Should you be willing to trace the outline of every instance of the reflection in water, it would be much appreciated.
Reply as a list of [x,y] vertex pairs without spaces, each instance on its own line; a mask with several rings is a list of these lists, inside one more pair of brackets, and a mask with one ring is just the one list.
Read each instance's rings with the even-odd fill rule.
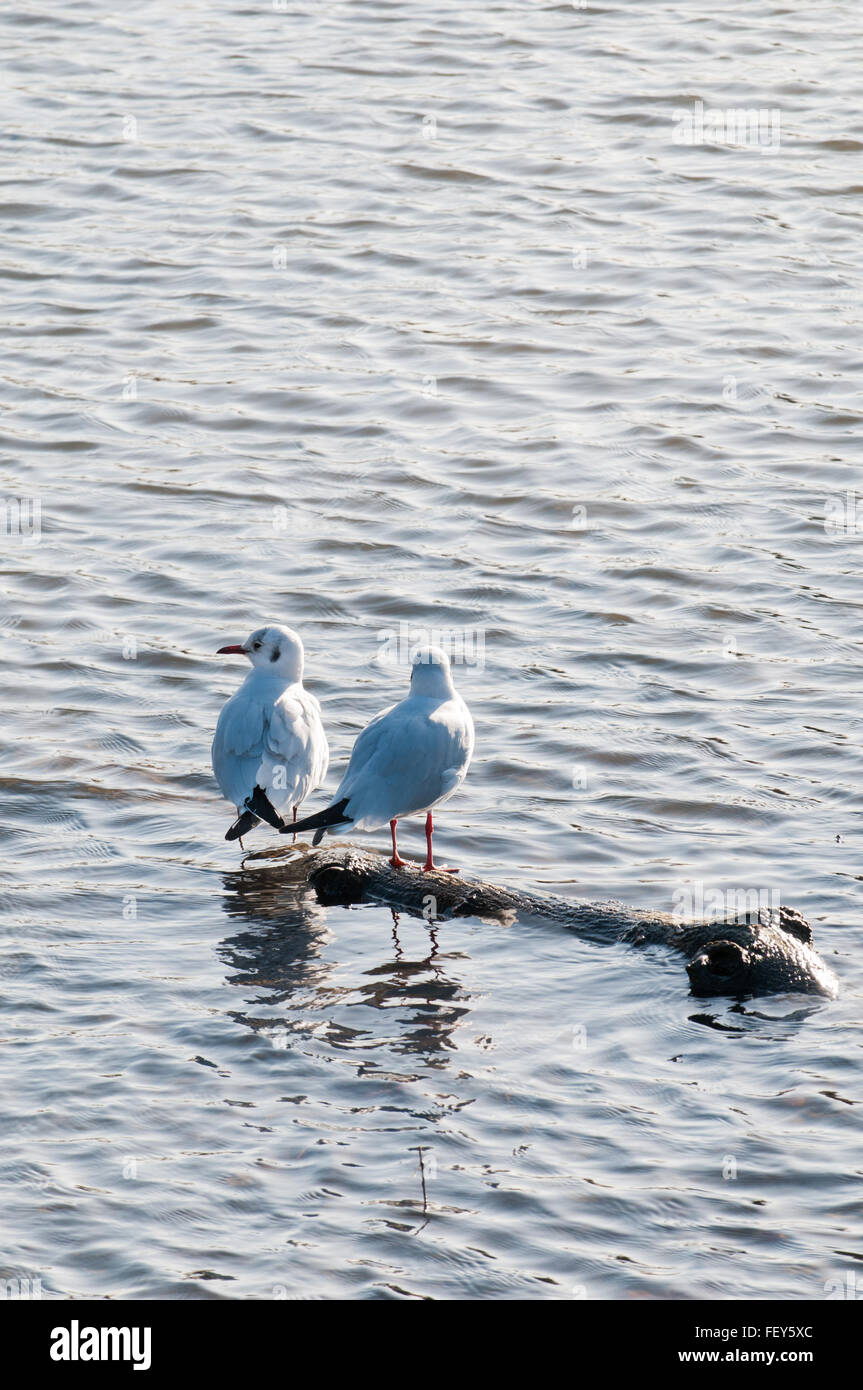
[[[417,1057],[425,1067],[445,1067],[447,1053],[455,1049],[454,1031],[469,1012],[470,996],[451,972],[452,962],[461,958],[459,953],[441,956],[435,927],[424,926],[429,952],[419,959],[406,955],[399,936],[399,914],[375,906],[324,909],[288,866],[224,874],[223,908],[228,916],[247,925],[222,941],[219,954],[231,971],[227,981],[247,991],[247,1010],[231,1010],[231,1017],[271,1039],[293,1035],[323,1035],[334,1047],[373,1050],[384,1047],[389,1051]],[[333,979],[336,967],[325,954],[334,934],[330,922],[353,923],[359,914],[377,924],[385,911],[392,918],[392,955],[362,970],[363,983],[343,987]],[[395,1034],[381,1038],[378,1027],[362,1028],[353,1011],[369,1008],[391,1011]],[[363,947],[370,957],[377,936],[371,930],[362,934]],[[377,1066],[373,1059],[363,1060],[364,1069]]]
[[256,984],[274,987],[277,997],[280,990],[291,992],[327,973],[320,960],[320,952],[328,937],[325,910],[317,904],[315,898],[286,871],[267,869],[252,873],[234,872],[223,875],[223,906],[227,915],[250,924],[257,930],[240,932],[222,944],[227,961],[243,972],[232,983],[243,983],[253,978]]
[[[689,1021],[723,1033],[741,1035],[753,1030],[749,1020],[757,1021],[759,1038],[782,1042],[794,1033],[795,1029],[786,1029],[778,1026],[784,1024],[799,1025],[807,1022],[824,1009],[825,1001],[804,1005],[793,1004],[789,1013],[768,1013],[750,1003],[739,1002],[726,1006],[724,1013],[697,1012],[689,1016]],[[742,1020],[739,1026],[729,1021],[731,1015],[737,1015]],[[774,1007],[783,1008],[780,998],[775,998]],[[762,1023],[769,1023],[777,1026],[772,1029],[764,1029]]]
[[398,1053],[414,1053],[420,1055],[427,1066],[445,1066],[445,1059],[441,1054],[457,1047],[453,1035],[456,1028],[469,1012],[469,996],[459,981],[450,977],[442,967],[441,961],[459,959],[458,955],[440,958],[433,949],[427,958],[416,961],[398,955],[365,972],[373,981],[360,987],[361,999],[353,1001],[381,1009],[409,1010],[400,1033],[389,1040],[391,1050]]

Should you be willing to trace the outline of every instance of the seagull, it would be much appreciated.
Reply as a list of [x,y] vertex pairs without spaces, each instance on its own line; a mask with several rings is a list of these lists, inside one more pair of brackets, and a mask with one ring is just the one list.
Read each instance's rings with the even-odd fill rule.
[[219,655],[234,654],[248,656],[253,668],[220,712],[212,747],[212,763],[215,777],[225,797],[236,805],[238,818],[224,837],[229,840],[239,839],[262,819],[281,831],[291,829],[278,812],[291,805],[295,821],[297,809],[309,792],[323,783],[328,768],[329,751],[317,699],[302,687],[304,652],[300,636],[287,626],[271,625],[255,630],[242,645],[230,645],[217,650]]
[[372,830],[390,824],[393,854],[389,862],[396,868],[405,866],[397,851],[396,825],[399,818],[426,811],[427,858],[423,870],[457,872],[434,864],[432,846],[433,826],[432,809],[452,796],[466,776],[474,748],[474,725],[466,704],[454,687],[447,655],[438,647],[421,647],[414,653],[409,696],[377,715],[357,737],[345,773],[330,807],[283,830],[317,829],[313,842],[316,846],[324,835],[351,824],[355,829]]

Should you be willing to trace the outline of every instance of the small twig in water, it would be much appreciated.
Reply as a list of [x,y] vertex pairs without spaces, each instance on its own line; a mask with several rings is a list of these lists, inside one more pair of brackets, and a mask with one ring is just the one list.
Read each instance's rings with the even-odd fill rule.
[[419,1157],[420,1170],[423,1199],[423,1215],[427,1215],[428,1206],[427,1201],[427,1194],[424,1167],[423,1158],[423,1146],[416,1146]]

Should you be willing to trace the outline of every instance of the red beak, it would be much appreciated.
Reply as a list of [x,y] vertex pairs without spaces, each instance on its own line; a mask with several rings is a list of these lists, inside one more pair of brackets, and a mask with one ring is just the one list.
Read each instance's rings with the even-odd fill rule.
[[245,655],[247,654],[243,646],[239,645],[230,645],[219,649],[216,654],[240,654]]

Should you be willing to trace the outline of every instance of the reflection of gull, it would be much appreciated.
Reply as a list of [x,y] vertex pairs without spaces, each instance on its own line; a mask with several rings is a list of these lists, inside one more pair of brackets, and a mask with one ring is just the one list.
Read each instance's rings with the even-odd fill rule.
[[[277,867],[224,875],[223,909],[239,929],[222,941],[218,954],[229,969],[228,982],[244,991],[245,1009],[231,1011],[231,1016],[284,1048],[292,1035],[317,1035],[334,1048],[351,1052],[364,1070],[387,1068],[378,1050],[412,1055],[427,1066],[444,1067],[448,1052],[455,1049],[453,1033],[469,1010],[470,999],[459,982],[444,971],[454,958],[442,962],[433,937],[427,957],[400,957],[391,937],[387,942],[387,957],[370,966],[366,961],[356,965],[354,980],[345,984],[346,959],[326,960],[324,953],[332,938],[328,925],[329,912],[390,913],[376,905],[350,909],[321,907],[309,894],[299,859]],[[379,1021],[364,1014],[368,1008],[380,1012]],[[339,985],[333,982],[332,971],[339,970]]]
[[[223,906],[227,916],[248,927],[225,939],[219,948],[222,959],[239,973],[229,977],[232,984],[254,986],[268,991],[267,1003],[281,1004],[301,991],[318,988],[329,972],[329,966],[321,959],[321,953],[330,937],[326,919],[326,910],[316,903],[288,866],[249,873],[225,873]],[[265,1002],[262,995],[255,1002]]]
[[365,973],[372,979],[360,987],[360,998],[351,1001],[354,1006],[361,1004],[387,1011],[387,1018],[391,1020],[394,1009],[404,1013],[404,1024],[394,1035],[390,1021],[388,1043],[395,1053],[415,1055],[429,1067],[444,1067],[447,1062],[446,1053],[456,1050],[455,1030],[470,1012],[471,999],[458,980],[450,978],[443,969],[439,958],[410,959],[398,955]]

